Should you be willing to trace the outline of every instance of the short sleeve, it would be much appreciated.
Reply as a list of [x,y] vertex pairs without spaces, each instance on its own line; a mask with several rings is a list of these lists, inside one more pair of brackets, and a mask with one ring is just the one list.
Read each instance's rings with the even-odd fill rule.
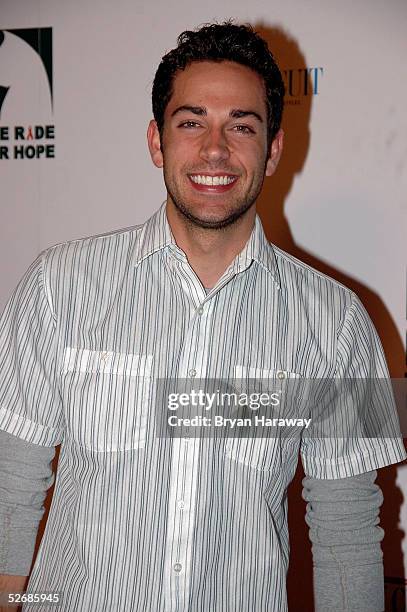
[[336,356],[335,385],[340,391],[337,395],[329,431],[333,432],[332,436],[309,435],[301,441],[301,457],[305,473],[313,478],[332,479],[352,476],[370,471],[405,460],[407,457],[399,427],[399,422],[383,350],[378,334],[364,307],[356,295],[352,293],[352,298],[344,318],[343,324],[338,335]]
[[0,429],[16,436],[26,441],[45,446],[54,446],[60,443],[63,437],[63,428],[62,405],[59,393],[56,372],[56,321],[52,311],[50,298],[44,284],[43,253],[30,266],[13,293],[0,319]]

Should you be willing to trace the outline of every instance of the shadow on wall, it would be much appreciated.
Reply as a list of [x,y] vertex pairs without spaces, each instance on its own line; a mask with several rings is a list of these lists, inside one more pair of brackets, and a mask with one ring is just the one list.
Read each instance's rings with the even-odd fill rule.
[[[405,361],[403,345],[395,325],[384,303],[378,295],[359,281],[341,272],[328,263],[319,259],[296,244],[284,212],[284,203],[291,190],[294,180],[304,169],[310,142],[310,121],[313,96],[318,90],[321,73],[317,66],[308,66],[305,57],[296,40],[280,27],[268,27],[261,23],[253,26],[268,43],[282,71],[286,87],[286,94],[283,124],[285,135],[284,151],[276,175],[265,182],[257,207],[266,234],[269,240],[295,257],[344,284],[357,294],[365,306],[379,333],[392,377],[399,378],[404,377]],[[300,465],[288,492],[289,506],[289,520],[291,551],[288,584],[289,610],[314,611],[312,588],[312,559],[307,527],[304,520],[305,504],[301,498],[301,481],[304,474]],[[381,512],[381,522],[386,534],[383,544],[385,575],[396,579],[403,584],[405,579],[403,557],[401,545],[405,533],[398,527],[403,495],[396,483],[397,467],[390,466],[379,471],[378,482],[383,491],[385,500]],[[397,606],[386,609],[399,610],[406,608]],[[385,591],[392,589],[392,579]],[[324,231],[335,231],[333,227]]]

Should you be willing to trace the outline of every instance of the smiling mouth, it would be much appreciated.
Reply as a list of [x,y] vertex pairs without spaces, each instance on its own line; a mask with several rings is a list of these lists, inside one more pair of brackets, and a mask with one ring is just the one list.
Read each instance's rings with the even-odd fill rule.
[[188,176],[194,185],[206,186],[210,187],[227,186],[231,185],[239,178],[235,175],[230,175],[226,174],[224,175],[220,175],[194,174],[189,174]]

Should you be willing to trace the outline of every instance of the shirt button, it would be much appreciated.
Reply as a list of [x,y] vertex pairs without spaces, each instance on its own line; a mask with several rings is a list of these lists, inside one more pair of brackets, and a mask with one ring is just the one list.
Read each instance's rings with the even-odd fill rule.
[[189,372],[189,376],[191,377],[195,377],[197,372],[196,371],[195,369],[191,369]]
[[178,573],[182,570],[182,565],[179,563],[175,563],[173,566],[174,571]]
[[180,510],[184,510],[185,508],[185,502],[183,500],[179,500],[178,503],[178,507]]
[[284,379],[286,376],[285,372],[280,370],[280,371],[277,372],[277,377],[280,379]]
[[200,315],[202,315],[204,311],[204,310],[202,306],[198,308],[197,313]]

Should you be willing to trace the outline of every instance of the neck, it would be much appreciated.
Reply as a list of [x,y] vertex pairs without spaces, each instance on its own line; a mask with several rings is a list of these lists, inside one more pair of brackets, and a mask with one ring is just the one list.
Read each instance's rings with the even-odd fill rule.
[[254,227],[256,211],[254,205],[243,215],[231,225],[218,229],[201,228],[190,221],[177,209],[170,199],[167,199],[166,213],[168,221],[178,247],[183,250],[187,257],[189,264],[205,287],[213,287],[233,260],[243,249],[247,242]]

